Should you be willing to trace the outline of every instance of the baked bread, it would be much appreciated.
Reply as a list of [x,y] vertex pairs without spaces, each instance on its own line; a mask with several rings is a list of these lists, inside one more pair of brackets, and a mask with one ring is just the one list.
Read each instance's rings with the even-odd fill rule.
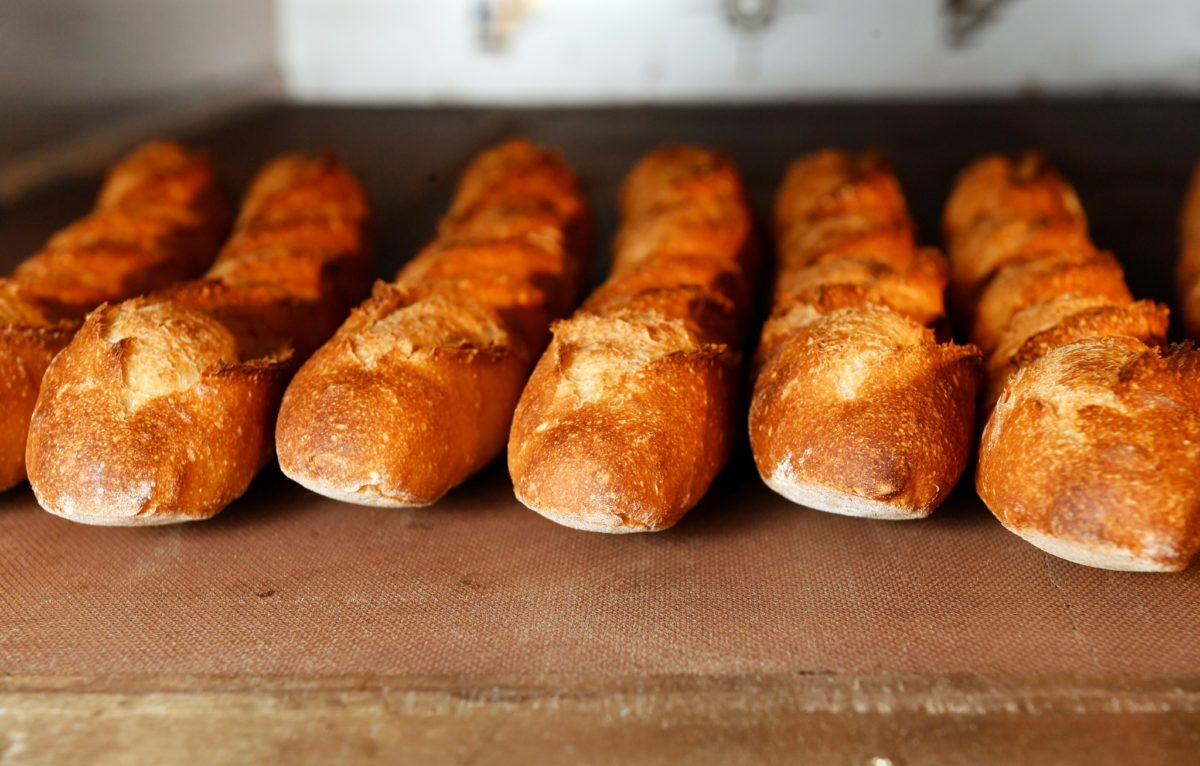
[[466,170],[435,240],[402,269],[393,284],[377,283],[372,298],[355,310],[336,335],[305,364],[288,388],[279,415],[277,435],[279,462],[285,474],[319,494],[360,505],[427,506],[496,457],[503,448],[515,405],[535,359],[549,339],[549,324],[576,305],[591,244],[590,224],[583,198],[570,170],[557,153],[522,140],[510,140],[483,152]]
[[357,180],[333,158],[289,154],[270,163],[251,184],[232,236],[205,278],[93,311],[77,335],[49,366],[33,416],[27,453],[30,481],[40,505],[54,514],[82,523],[131,526],[163,524],[209,518],[243,493],[258,470],[272,457],[274,418],[284,386],[300,360],[325,340],[366,290],[370,279],[366,198]]
[[74,335],[86,313],[104,301],[122,300],[200,274],[212,261],[229,222],[229,207],[219,189],[214,168],[209,156],[168,141],[151,141],[127,155],[110,169],[91,213],[55,234],[39,253],[20,264],[9,278],[0,279],[0,402],[0,491],[25,480],[25,452],[29,422],[46,366]]
[[1184,331],[1189,338],[1200,338],[1200,163],[1198,163],[1193,173],[1182,209],[1180,221],[1180,257],[1177,267],[1176,279]]
[[1181,347],[1164,354],[1168,315],[1164,306],[1131,298],[1115,259],[1094,249],[1075,192],[1039,155],[1029,154],[1014,162],[1002,157],[986,157],[964,170],[948,202],[944,221],[956,296],[962,297],[963,320],[987,354],[985,408],[989,412],[978,459],[977,488],[985,503],[1007,528],[1054,555],[1087,565],[1122,570],[1165,571],[1183,568],[1200,547],[1200,493],[1192,486],[1200,468],[1200,409],[1198,367],[1194,350]]
[[754,366],[754,384],[749,417],[750,439],[756,465],[766,484],[793,502],[823,511],[881,519],[914,519],[928,516],[947,496],[965,468],[972,445],[975,399],[980,376],[980,352],[974,347],[939,342],[935,329],[945,330],[946,261],[935,251],[916,247],[900,187],[879,153],[857,156],[827,149],[794,161],[786,174],[775,203],[777,273],[771,314],[764,327]]
[[610,277],[572,318],[554,324],[552,340],[520,397],[509,438],[508,463],[518,500],[554,522],[579,529],[615,533],[668,529],[699,501],[726,460],[735,437],[742,340],[751,317],[756,253],[751,240],[751,222],[740,175],[728,156],[702,147],[677,146],[661,148],[640,160],[625,179],[619,201],[621,219]]

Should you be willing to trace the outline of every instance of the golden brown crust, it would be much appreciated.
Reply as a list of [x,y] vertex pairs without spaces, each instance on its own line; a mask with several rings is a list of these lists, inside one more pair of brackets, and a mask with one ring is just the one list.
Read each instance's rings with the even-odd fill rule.
[[509,439],[508,462],[518,500],[547,518],[570,527],[612,533],[656,531],[671,527],[699,501],[727,458],[733,442],[740,345],[750,318],[756,258],[750,239],[750,218],[739,174],[727,156],[701,147],[664,147],[642,158],[625,178],[619,199],[623,222],[614,242],[614,264],[610,277],[571,319],[554,324],[554,337],[520,398]]
[[0,280],[0,400],[5,403],[0,419],[0,491],[25,479],[25,451],[29,422],[44,372],[51,358],[67,344],[86,312],[105,301],[120,300],[197,275],[212,261],[229,219],[228,206],[219,190],[214,168],[208,156],[164,140],[149,143],[125,156],[110,170],[91,213],[55,234],[37,254],[18,265],[10,279]]
[[999,271],[983,290],[974,311],[974,320],[970,337],[986,353],[993,351],[1000,342],[1009,322],[1023,309],[1064,294],[1082,294],[1106,299],[1117,305],[1132,302],[1132,297],[1125,283],[1123,270],[1112,254],[1094,252],[1089,249],[1052,252],[1036,259],[1013,262]]
[[436,239],[402,269],[393,285],[377,284],[373,297],[351,315],[335,336],[300,370],[285,395],[277,427],[279,459],[283,472],[306,487],[333,498],[366,505],[419,506],[431,504],[501,452],[517,400],[538,352],[548,343],[550,321],[571,309],[580,290],[590,239],[586,208],[571,171],[556,153],[518,139],[502,143],[478,156],[465,173]]
[[1097,252],[1088,238],[1083,216],[1071,188],[1039,157],[1014,162],[992,156],[966,169],[948,203],[945,220],[956,297],[979,296],[979,306],[964,306],[977,340],[988,349],[986,408],[990,410],[978,461],[977,487],[986,504],[1008,528],[1052,554],[1087,565],[1115,569],[1162,571],[1182,568],[1200,547],[1200,495],[1192,486],[1200,464],[1200,449],[1194,445],[1200,428],[1200,402],[1194,394],[1198,364],[1190,348],[1162,354],[1167,328],[1167,308],[1149,301],[1133,301],[1113,258]]
[[273,453],[273,425],[283,388],[300,358],[326,340],[365,285],[369,269],[365,196],[354,177],[332,158],[291,155],[274,160],[257,176],[248,193],[234,233],[205,278],[96,310],[51,366],[34,412],[27,453],[31,484],[43,508],[71,520],[101,525],[155,525],[210,518],[242,493]]
[[[215,354],[207,360],[202,339],[186,342],[176,333],[156,333],[165,314],[174,322],[219,324],[205,315],[170,304],[154,304],[152,299],[135,299],[116,306],[106,306],[91,314],[69,347],[49,367],[31,426],[29,469],[32,487],[43,508],[70,520],[99,525],[155,525],[209,518],[243,493],[255,474],[271,457],[270,432],[261,425],[272,420],[289,366],[288,354],[242,362]],[[139,334],[113,339],[110,330],[117,319],[153,307],[164,309],[149,317],[132,319],[141,326]],[[184,376],[186,385],[161,386],[163,369],[145,370],[146,359],[167,365],[172,376]]]
[[902,194],[882,155],[871,153],[858,157],[834,149],[797,159],[784,178],[775,205],[779,257],[772,314],[765,325],[754,364],[754,387],[749,420],[751,445],[759,472],[770,487],[797,503],[832,512],[876,518],[907,519],[927,516],[951,491],[969,458],[981,354],[973,347],[939,343],[930,326],[942,324],[947,267],[939,253],[915,247]]
[[1127,336],[1091,337],[1050,349],[1037,363],[1021,369],[1006,389],[986,427],[980,452],[978,489],[982,498],[1006,527],[1056,555],[1091,566],[1142,571],[1176,571],[1184,568],[1200,549],[1200,485],[1195,480],[1200,457],[1200,354],[1186,345],[1164,353]]

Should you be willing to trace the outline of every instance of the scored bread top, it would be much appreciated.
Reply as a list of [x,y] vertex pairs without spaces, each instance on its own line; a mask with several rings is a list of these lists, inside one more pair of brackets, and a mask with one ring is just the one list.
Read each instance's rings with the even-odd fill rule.
[[55,514],[90,524],[150,525],[208,518],[239,496],[272,454],[273,420],[284,383],[298,360],[325,341],[367,286],[370,272],[367,205],[360,183],[334,157],[287,154],[269,163],[252,182],[232,235],[205,277],[91,312],[80,331],[49,368],[33,416],[27,453],[31,483],[41,505]]
[[944,223],[951,256],[954,294],[965,325],[988,353],[985,405],[990,412],[980,449],[976,486],[988,507],[1010,529],[1049,553],[1083,564],[1112,569],[1152,571],[1179,569],[1200,549],[1200,495],[1192,489],[1200,452],[1193,444],[1200,421],[1200,401],[1185,389],[1197,382],[1196,352],[1181,347],[1165,355],[1168,309],[1151,301],[1134,301],[1113,256],[1098,251],[1087,234],[1085,218],[1072,188],[1040,156],[1031,154],[1014,161],[1001,157],[983,158],[962,172],[948,203]]
[[962,172],[945,207],[944,226],[951,259],[951,277],[956,306],[964,327],[988,354],[985,368],[990,382],[984,402],[989,410],[1011,375],[1023,365],[1032,363],[1051,347],[1087,337],[1127,335],[1156,346],[1166,343],[1167,308],[1150,302],[1135,302],[1124,283],[1122,269],[1111,255],[1098,251],[1087,234],[1086,218],[1073,189],[1041,155],[1031,152],[1014,161],[997,155],[981,158]]
[[144,145],[119,161],[109,172],[92,213],[56,233],[37,254],[18,265],[11,278],[29,298],[40,303],[59,318],[78,319],[101,302],[119,300],[194,276],[209,265],[228,224],[229,209],[219,190],[215,170],[208,155],[168,141],[157,141]]
[[538,364],[517,408],[509,440],[509,466],[519,500],[559,524],[606,532],[656,531],[674,525],[701,497],[727,457],[732,442],[738,365],[744,336],[751,318],[757,254],[751,239],[751,221],[740,176],[728,156],[701,146],[664,146],[639,160],[623,181],[618,202],[622,222],[614,241],[611,274],[574,316],[553,326],[554,339]]
[[573,173],[557,152],[520,139],[504,141],[480,154],[463,173],[449,211],[438,225],[436,238],[399,271],[394,284],[377,284],[374,293],[296,375],[282,403],[277,436],[281,468],[293,479],[321,494],[361,504],[391,506],[429,505],[501,451],[517,398],[533,363],[549,339],[549,324],[576,304],[590,250],[591,222]]
[[938,251],[917,247],[902,192],[882,153],[857,155],[829,148],[800,158],[789,166],[774,202],[777,266],[771,314],[765,323],[753,366],[755,384],[750,411],[751,444],[760,474],[771,487],[798,504],[850,515],[898,519],[924,517],[946,497],[967,462],[979,370],[978,349],[939,343],[938,334],[945,331],[944,293],[948,266]]
[[8,488],[25,478],[25,452],[29,423],[46,366],[72,337],[84,315],[104,301],[121,300],[196,275],[211,263],[229,220],[228,205],[219,190],[215,170],[208,155],[168,141],[154,141],[127,154],[109,170],[92,212],[53,235],[37,254],[18,265],[11,277],[0,279],[0,402],[0,490]]

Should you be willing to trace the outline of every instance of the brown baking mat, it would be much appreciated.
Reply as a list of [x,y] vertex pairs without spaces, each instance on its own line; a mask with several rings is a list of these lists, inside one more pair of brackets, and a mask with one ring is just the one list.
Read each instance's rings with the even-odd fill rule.
[[[968,483],[927,522],[893,523],[844,518],[795,507],[765,489],[743,453],[700,507],[673,531],[653,536],[608,537],[563,529],[518,506],[500,464],[426,510],[377,510],[343,505],[310,495],[269,468],[245,497],[212,522],[168,528],[124,530],[77,526],[39,511],[27,486],[0,496],[0,676],[168,677],[183,676],[617,679],[635,676],[1050,677],[1196,679],[1200,674],[1200,567],[1174,575],[1121,574],[1088,569],[1049,557],[1002,530],[976,499]],[[1006,103],[820,105],[742,109],[466,110],[270,108],[194,138],[213,149],[232,189],[243,183],[262,160],[283,149],[335,147],[365,178],[378,220],[382,274],[389,274],[429,235],[460,169],[477,149],[502,136],[521,133],[559,145],[580,171],[597,208],[602,239],[611,234],[616,183],[638,154],[665,140],[705,141],[729,147],[742,167],[761,213],[789,157],[830,143],[859,148],[878,143],[891,152],[926,243],[935,239],[937,214],[956,171],[979,152],[1042,146],[1078,186],[1100,245],[1117,251],[1139,296],[1170,299],[1175,217],[1191,161],[1200,151],[1200,101],[1127,100]],[[95,179],[50,189],[0,213],[0,264],[6,268],[90,204]]]
[[646,675],[891,674],[984,675],[1191,676],[1200,668],[1200,571],[1151,576],[1091,570],[1051,558],[1007,533],[967,495],[924,522],[890,523],[850,519],[798,508],[768,492],[741,458],[706,501],[674,531],[658,535],[614,537],[574,532],[543,520],[514,501],[502,467],[497,465],[431,510],[385,510],[354,507],[318,498],[269,471],[245,498],[212,522],[153,529],[91,529],[42,513],[26,488],[0,497],[0,588],[4,603],[0,674],[50,676],[276,676],[622,677]]

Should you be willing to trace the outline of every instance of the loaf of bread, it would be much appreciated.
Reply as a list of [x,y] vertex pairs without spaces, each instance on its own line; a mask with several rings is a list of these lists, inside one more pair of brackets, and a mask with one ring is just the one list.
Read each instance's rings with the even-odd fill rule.
[[429,505],[501,453],[519,394],[540,351],[548,343],[550,321],[571,310],[578,298],[591,245],[591,222],[573,174],[557,153],[522,140],[509,140],[482,153],[465,172],[435,240],[402,269],[394,283],[376,285],[373,295],[301,369],[286,392],[278,419],[277,443],[280,465],[288,476],[319,494],[353,503],[391,507]]
[[727,458],[736,435],[741,344],[751,317],[756,258],[751,238],[751,222],[740,175],[728,156],[702,147],[678,146],[659,149],[639,161],[625,180],[619,199],[621,219],[610,277],[571,319],[554,324],[553,338],[520,398],[509,439],[508,462],[518,500],[549,519],[577,529],[615,533],[663,530],[673,525],[700,500]]
[[878,152],[858,156],[827,149],[799,159],[790,166],[775,201],[777,272],[772,308],[756,355],[749,423],[751,445],[760,476],[773,489],[794,502],[823,511],[881,519],[912,519],[927,517],[953,489],[970,458],[981,357],[977,348],[938,341],[946,329],[944,306],[947,266],[939,252],[917,248],[899,184]]
[[27,455],[30,482],[40,504],[49,511],[70,520],[101,525],[154,525],[209,518],[243,493],[258,470],[272,457],[275,414],[287,379],[303,357],[322,343],[366,291],[370,280],[366,198],[358,181],[333,158],[290,154],[273,161],[252,182],[230,240],[204,278],[94,311],[47,371],[32,419]]
[[218,187],[215,170],[208,156],[167,141],[153,141],[130,153],[110,169],[92,212],[54,235],[39,253],[20,264],[9,278],[0,279],[0,419],[0,491],[25,480],[25,451],[29,423],[43,375],[51,359],[69,342],[86,313],[104,301],[122,300],[200,274],[212,261],[229,222],[229,207]]
[[1200,387],[1200,360],[1189,346],[1164,352],[1168,310],[1152,302],[1132,300],[1117,261],[1093,246],[1074,190],[1039,156],[1031,153],[1015,161],[993,156],[978,160],[961,174],[946,207],[944,225],[962,319],[986,354],[988,417],[978,459],[977,488],[985,503],[1006,527],[1049,553],[1086,565],[1120,570],[1167,571],[1185,567],[1200,545]]
[[1181,212],[1180,225],[1180,258],[1177,265],[1176,284],[1178,292],[1184,331],[1189,338],[1200,339],[1200,162],[1194,169]]

